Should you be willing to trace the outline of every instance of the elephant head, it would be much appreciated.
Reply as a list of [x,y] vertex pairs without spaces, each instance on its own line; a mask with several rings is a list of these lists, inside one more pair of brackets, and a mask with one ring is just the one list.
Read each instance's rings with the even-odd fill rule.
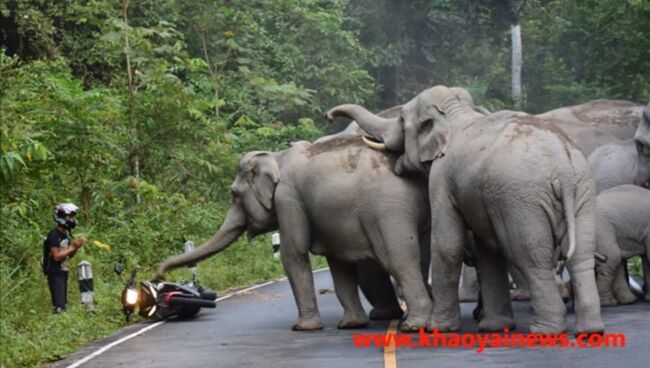
[[406,172],[427,172],[430,165],[433,161],[445,155],[450,142],[452,129],[450,125],[452,115],[456,117],[459,113],[484,114],[487,110],[475,107],[470,93],[460,87],[450,88],[443,86],[436,86],[421,93],[402,107],[399,117],[390,119],[380,117],[369,112],[363,107],[356,105],[340,105],[330,110],[327,114],[328,119],[338,116],[346,116],[355,120],[363,130],[367,132],[372,140],[366,139],[367,144],[376,149],[384,149],[402,154],[397,161],[395,167],[395,171],[399,176]]
[[280,170],[274,154],[267,152],[254,151],[246,154],[240,161],[237,175],[231,187],[232,196],[231,205],[225,220],[216,234],[197,249],[189,253],[173,257],[160,264],[156,274],[161,279],[168,270],[195,263],[222,251],[229,246],[246,231],[249,239],[277,228],[277,222],[273,199],[275,189],[280,177]]
[[637,150],[637,170],[635,176],[635,184],[650,189],[650,103],[648,103],[643,112],[642,117],[634,137]]

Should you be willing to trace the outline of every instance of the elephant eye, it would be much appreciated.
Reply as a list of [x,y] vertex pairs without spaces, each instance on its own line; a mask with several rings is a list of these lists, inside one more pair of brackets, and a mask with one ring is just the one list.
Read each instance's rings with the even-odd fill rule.
[[430,129],[433,127],[433,123],[434,123],[433,119],[428,119],[423,121],[419,124],[418,131],[420,132],[424,131],[426,129]]
[[642,142],[636,141],[637,150],[640,155],[646,156],[650,156],[650,146],[644,145]]

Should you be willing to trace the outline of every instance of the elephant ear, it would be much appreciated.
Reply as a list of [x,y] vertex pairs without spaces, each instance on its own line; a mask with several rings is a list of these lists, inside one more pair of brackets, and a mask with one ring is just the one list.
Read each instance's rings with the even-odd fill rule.
[[448,126],[448,122],[444,119],[445,114],[438,106],[434,105],[432,107],[436,110],[432,117],[420,123],[419,130],[417,137],[420,161],[424,163],[430,162],[445,155],[450,141],[451,132]]
[[278,183],[280,176],[279,166],[273,156],[268,153],[257,153],[253,158],[253,163],[251,175],[248,177],[255,196],[258,201],[262,204],[265,209],[270,210],[273,208],[273,198],[276,185]]

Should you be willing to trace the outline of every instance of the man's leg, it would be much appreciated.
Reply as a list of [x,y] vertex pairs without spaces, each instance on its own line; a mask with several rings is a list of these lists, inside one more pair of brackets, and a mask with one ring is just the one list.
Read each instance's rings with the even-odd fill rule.
[[65,311],[66,307],[67,291],[67,273],[60,272],[62,273],[52,273],[48,274],[48,282],[52,299],[52,307],[53,313],[59,313]]

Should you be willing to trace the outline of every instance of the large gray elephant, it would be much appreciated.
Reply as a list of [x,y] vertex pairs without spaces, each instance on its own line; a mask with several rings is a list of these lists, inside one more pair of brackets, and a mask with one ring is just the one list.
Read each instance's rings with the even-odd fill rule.
[[408,308],[408,315],[401,328],[408,330],[425,327],[431,308],[431,300],[426,289],[420,260],[428,257],[428,238],[430,223],[428,206],[421,198],[427,195],[426,181],[416,177],[410,178],[398,177],[391,172],[396,157],[371,150],[365,146],[358,136],[340,136],[312,144],[305,142],[294,143],[291,148],[280,152],[250,152],[240,161],[238,173],[232,186],[232,205],[224,222],[217,233],[192,253],[171,258],[159,265],[158,276],[173,268],[202,260],[225,249],[245,231],[252,237],[279,228],[282,241],[281,258],[296,300],[299,316],[293,327],[296,330],[312,330],[322,328],[309,261],[309,252],[326,256],[330,266],[336,293],[344,309],[344,315],[338,327],[354,327],[366,325],[368,321],[360,302],[352,263],[370,259],[376,261],[394,277],[402,289]]
[[[566,131],[572,130],[572,127],[581,126],[589,126],[596,127],[600,131],[622,140],[631,139],[634,135],[643,110],[643,106],[629,101],[600,99],[573,106],[563,107],[540,114],[535,116],[552,122]],[[583,142],[588,144],[590,139],[598,137],[590,137],[590,131],[583,131]],[[576,142],[577,147],[581,145],[580,142]]]
[[621,261],[636,256],[641,256],[644,267],[646,291],[645,299],[650,302],[650,190],[633,185],[621,185],[607,190],[599,194],[597,198],[598,205],[597,230],[597,251],[607,259],[604,263],[598,262],[596,267],[597,275],[597,283],[601,305],[627,304],[636,301],[636,297],[629,289],[625,275],[625,264]]
[[458,284],[467,229],[473,231],[477,245],[477,258],[485,316],[479,323],[480,330],[497,331],[514,325],[508,289],[506,258],[523,274],[530,286],[534,318],[530,330],[537,333],[559,333],[566,330],[566,309],[554,280],[555,248],[560,245],[573,281],[576,300],[576,333],[598,333],[604,331],[594,274],[595,220],[596,203],[594,185],[586,159],[555,126],[528,114],[507,111],[484,115],[478,113],[444,86],[437,86],[425,91],[404,105],[399,118],[387,119],[374,115],[359,105],[341,105],[327,112],[327,117],[346,116],[355,120],[378,143],[365,139],[373,147],[383,147],[400,155],[393,167],[398,176],[416,171],[428,176],[432,221],[431,275],[434,306],[429,328],[444,331],[458,330],[460,326],[460,310],[458,300]]

